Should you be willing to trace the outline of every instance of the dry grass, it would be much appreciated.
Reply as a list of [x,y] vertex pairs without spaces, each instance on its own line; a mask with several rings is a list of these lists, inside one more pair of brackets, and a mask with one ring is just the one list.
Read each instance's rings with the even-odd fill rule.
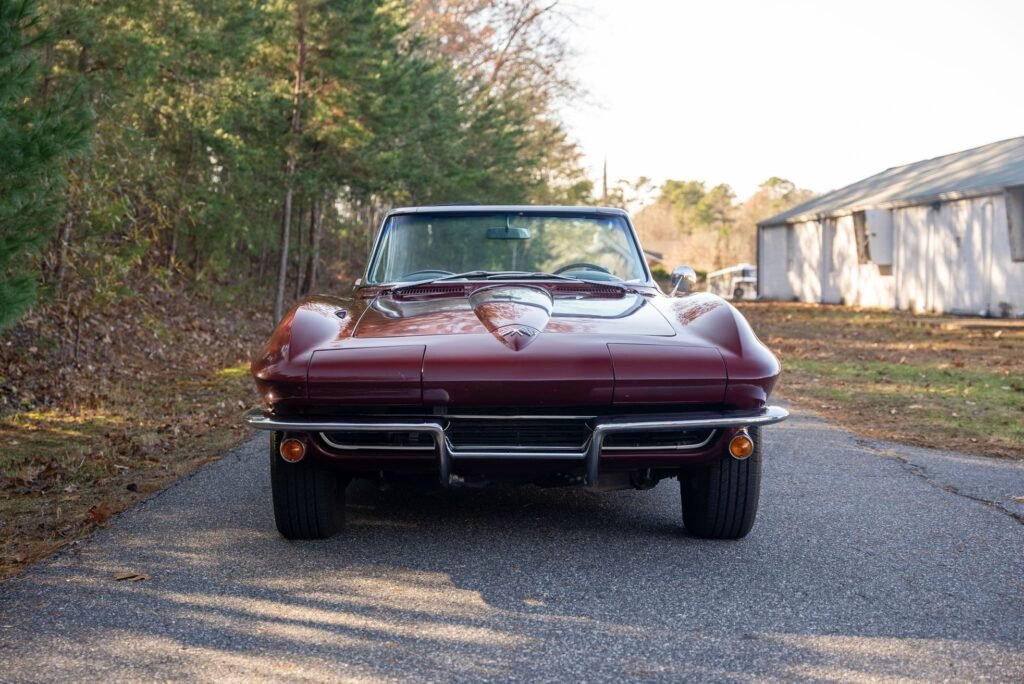
[[998,325],[981,329],[956,328],[901,312],[785,303],[750,303],[739,306],[764,341],[779,355],[784,367],[779,394],[862,435],[922,446],[1019,459],[1024,451],[1024,328]]
[[[10,577],[34,561],[87,534],[114,515],[212,459],[245,437],[240,412],[257,401],[247,369],[249,355],[271,327],[269,317],[183,296],[155,294],[146,301],[135,301],[84,321],[82,327],[64,325],[55,312],[41,311],[4,336],[0,354],[0,483],[0,579]],[[79,356],[74,359],[72,338],[63,331],[75,329]]]

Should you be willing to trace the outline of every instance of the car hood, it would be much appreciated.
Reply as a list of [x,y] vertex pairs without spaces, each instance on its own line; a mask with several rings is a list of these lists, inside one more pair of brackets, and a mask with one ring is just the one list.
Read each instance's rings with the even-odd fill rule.
[[548,289],[523,285],[494,285],[451,297],[433,297],[407,298],[390,294],[377,296],[363,314],[354,332],[355,338],[385,338],[427,335],[436,336],[488,333],[513,351],[519,351],[545,335],[569,334],[663,336],[673,336],[675,331],[664,315],[640,294],[611,288],[588,292],[583,287],[574,293],[553,295]]
[[253,363],[253,373],[267,404],[280,412],[363,410],[376,406],[411,407],[661,405],[701,404],[745,408],[763,406],[780,372],[778,361],[756,337],[740,313],[722,299],[704,293],[671,298],[657,293],[638,294],[621,288],[580,285],[539,288],[527,283],[484,286],[443,286],[411,296],[401,292],[356,299],[319,296],[306,299],[286,315]]
[[621,288],[576,286],[575,293],[519,284],[503,284],[463,291],[454,296],[396,296],[388,293],[375,298],[361,315],[349,343],[342,349],[316,351],[308,369],[310,398],[335,401],[354,396],[361,404],[422,403],[429,405],[591,405],[672,401],[679,403],[720,401],[727,378],[721,355],[713,349],[679,345],[671,340],[678,334],[665,315],[644,296]]

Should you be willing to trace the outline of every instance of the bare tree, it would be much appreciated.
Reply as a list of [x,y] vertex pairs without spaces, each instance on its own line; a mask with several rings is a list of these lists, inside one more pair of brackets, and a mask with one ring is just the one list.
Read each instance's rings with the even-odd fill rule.
[[568,14],[562,11],[558,0],[539,2],[535,0],[417,0],[412,13],[420,30],[434,36],[442,36],[444,40],[432,41],[434,48],[474,80],[479,87],[504,92],[508,90],[532,94],[542,109],[556,100],[578,94],[578,87],[570,75],[571,48],[565,39],[572,22]]
[[296,55],[291,123],[290,130],[292,139],[289,143],[286,167],[286,186],[281,224],[280,256],[274,312],[275,319],[279,320],[283,316],[284,298],[287,278],[288,256],[294,188],[294,178],[298,163],[297,139],[301,131],[301,112],[306,53],[305,5],[303,0],[297,0],[296,5]]
[[314,200],[311,211],[310,242],[310,251],[303,288],[303,292],[307,294],[311,293],[316,289],[319,273],[320,243],[323,221],[323,214],[321,210],[319,201]]

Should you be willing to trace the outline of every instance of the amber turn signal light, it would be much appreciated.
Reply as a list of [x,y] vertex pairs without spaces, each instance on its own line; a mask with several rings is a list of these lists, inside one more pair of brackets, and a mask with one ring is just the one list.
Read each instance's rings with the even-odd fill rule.
[[744,432],[733,437],[729,443],[729,452],[732,457],[738,460],[744,460],[752,454],[754,449],[754,444],[749,435]]
[[279,453],[284,460],[291,463],[295,463],[301,460],[305,454],[305,446],[303,442],[297,439],[290,438],[281,442],[279,449]]

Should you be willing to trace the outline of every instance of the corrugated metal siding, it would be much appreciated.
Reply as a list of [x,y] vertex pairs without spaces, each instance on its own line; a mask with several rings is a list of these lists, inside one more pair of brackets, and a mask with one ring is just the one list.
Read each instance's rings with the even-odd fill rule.
[[822,222],[812,221],[777,227],[763,227],[760,232],[762,297],[767,299],[790,300],[882,307],[890,308],[894,307],[893,280],[892,275],[883,275],[880,268],[873,263],[861,264],[859,260],[852,217],[847,216]]
[[911,207],[895,211],[897,248],[897,307],[918,312],[954,313],[981,315],[1001,315],[1003,302],[1010,304],[1017,315],[1024,313],[1024,262],[1012,262],[1010,255],[1005,200],[1000,194],[986,197],[944,203],[929,207]]
[[[762,297],[904,309],[922,312],[1004,315],[1024,316],[1024,261],[1013,261],[1004,189],[1024,185],[1024,137],[889,170],[825,196],[759,224]],[[892,211],[892,267],[860,262],[852,211]],[[887,220],[882,231],[870,233],[876,241],[890,232]],[[878,249],[876,256],[888,265],[887,249]],[[926,198],[931,204],[908,204],[916,198]]]
[[863,306],[892,308],[894,304],[894,279],[891,275],[891,268],[887,268],[885,274],[879,265],[871,262],[860,263],[857,247],[857,239],[853,216],[846,216],[836,220],[837,232],[834,244],[838,283],[842,301],[847,304]]

